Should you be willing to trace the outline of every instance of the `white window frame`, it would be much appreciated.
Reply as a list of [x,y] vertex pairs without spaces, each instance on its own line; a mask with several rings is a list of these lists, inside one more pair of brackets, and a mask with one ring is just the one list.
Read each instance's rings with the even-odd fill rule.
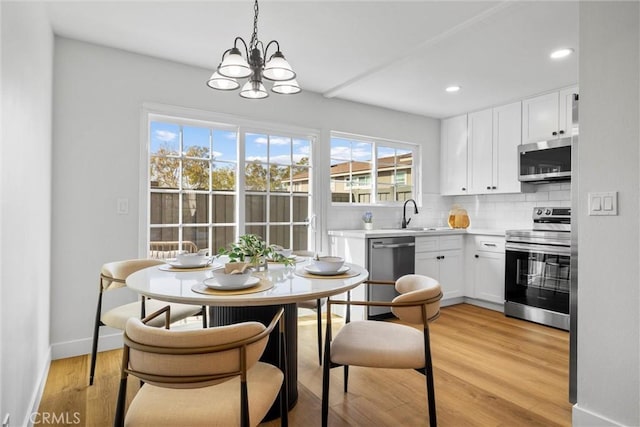
[[[333,138],[342,138],[372,144],[371,195],[371,202],[367,203],[353,202],[334,202],[332,199],[332,193],[331,184],[329,184],[329,199],[332,206],[395,206],[402,205],[405,201],[379,201],[377,192],[378,186],[377,174],[378,168],[377,148],[379,144],[386,147],[412,151],[413,160],[412,175],[411,183],[413,190],[413,194],[412,198],[421,206],[421,169],[421,145],[414,143],[377,137],[365,136],[351,133],[336,131],[331,131],[329,141],[329,157],[328,172],[330,180],[331,158],[331,142]],[[350,180],[351,184],[353,187],[353,180]]]
[[[238,147],[236,171],[236,188],[233,192],[236,198],[236,239],[245,232],[245,215],[244,184],[245,144],[244,137],[245,133],[260,133],[270,135],[309,139],[311,145],[310,160],[309,207],[309,224],[307,233],[310,250],[316,250],[322,245],[316,229],[317,225],[316,216],[320,209],[319,197],[320,193],[317,162],[320,131],[287,125],[261,122],[244,118],[238,116],[215,113],[193,109],[153,103],[143,103],[140,126],[140,140],[139,211],[139,240],[138,253],[140,257],[147,258],[149,251],[150,203],[149,174],[149,160],[150,122],[164,119],[182,125],[212,127],[219,129],[237,130],[238,134]],[[291,216],[290,222],[293,226],[298,223]]]

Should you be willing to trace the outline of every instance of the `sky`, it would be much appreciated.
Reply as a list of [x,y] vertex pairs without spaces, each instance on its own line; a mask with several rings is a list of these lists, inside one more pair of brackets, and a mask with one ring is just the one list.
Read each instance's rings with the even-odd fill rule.
[[[309,139],[287,137],[255,133],[247,133],[245,140],[245,159],[251,161],[257,160],[266,163],[286,165],[300,161],[303,157],[309,157],[311,146]],[[162,147],[166,147],[177,154],[179,150],[180,138],[180,125],[170,123],[153,121],[151,125],[150,133],[151,137],[150,146],[152,155]],[[236,145],[237,135],[236,131],[229,130],[213,129],[212,154],[217,161],[238,162],[238,151]],[[209,128],[190,126],[183,126],[183,151],[187,151],[189,147],[195,146],[208,148],[211,132]]]

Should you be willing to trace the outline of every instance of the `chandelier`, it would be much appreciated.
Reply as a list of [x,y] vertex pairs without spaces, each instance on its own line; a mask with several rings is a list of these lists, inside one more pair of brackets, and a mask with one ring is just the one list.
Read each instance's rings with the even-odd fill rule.
[[[255,0],[253,33],[249,45],[240,37],[236,37],[232,48],[225,51],[222,56],[222,61],[207,83],[210,88],[227,91],[234,90],[240,87],[239,79],[248,78],[247,82],[243,85],[240,91],[240,97],[255,99],[265,98],[269,95],[262,82],[263,78],[274,82],[271,90],[278,94],[297,94],[302,90],[295,79],[296,75],[280,50],[279,42],[273,39],[265,46],[258,38],[258,1]],[[266,61],[269,48],[274,45],[276,50]],[[244,47],[244,57],[242,52],[237,46]]]

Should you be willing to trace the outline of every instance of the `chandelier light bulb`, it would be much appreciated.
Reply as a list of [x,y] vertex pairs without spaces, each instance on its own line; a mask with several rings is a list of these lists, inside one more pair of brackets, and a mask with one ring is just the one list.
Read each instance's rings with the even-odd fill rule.
[[235,47],[229,50],[229,52],[220,65],[217,70],[220,75],[231,78],[244,78],[251,75],[251,69],[248,63],[242,56],[239,49]]
[[240,95],[242,97],[250,99],[262,99],[268,97],[268,93],[263,85],[260,81],[252,80],[244,84],[241,90]]
[[285,81],[293,79],[297,76],[293,71],[290,65],[286,60],[281,52],[277,51],[270,59],[266,64],[263,72],[263,76],[267,79],[274,81]]
[[237,89],[240,85],[235,79],[227,77],[220,75],[217,71],[212,74],[211,78],[207,81],[207,85],[211,88],[221,90],[233,90]]
[[295,79],[285,81],[275,82],[272,88],[272,92],[280,94],[295,94],[300,93],[301,89],[299,85]]

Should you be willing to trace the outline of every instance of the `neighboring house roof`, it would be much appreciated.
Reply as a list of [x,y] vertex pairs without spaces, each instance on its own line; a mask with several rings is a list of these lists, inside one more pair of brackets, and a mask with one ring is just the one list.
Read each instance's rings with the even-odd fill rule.
[[[350,173],[366,172],[371,170],[371,164],[368,162],[355,161],[349,162],[347,161],[342,163],[338,163],[331,166],[330,172],[330,176],[348,175]],[[389,164],[394,165],[397,161],[399,168],[407,168],[412,165],[413,157],[412,153],[402,154],[404,155],[384,157],[378,159],[378,164]],[[301,181],[309,178],[308,170],[295,174],[292,178],[293,181]],[[379,167],[379,170],[383,170],[388,169],[383,167]]]

